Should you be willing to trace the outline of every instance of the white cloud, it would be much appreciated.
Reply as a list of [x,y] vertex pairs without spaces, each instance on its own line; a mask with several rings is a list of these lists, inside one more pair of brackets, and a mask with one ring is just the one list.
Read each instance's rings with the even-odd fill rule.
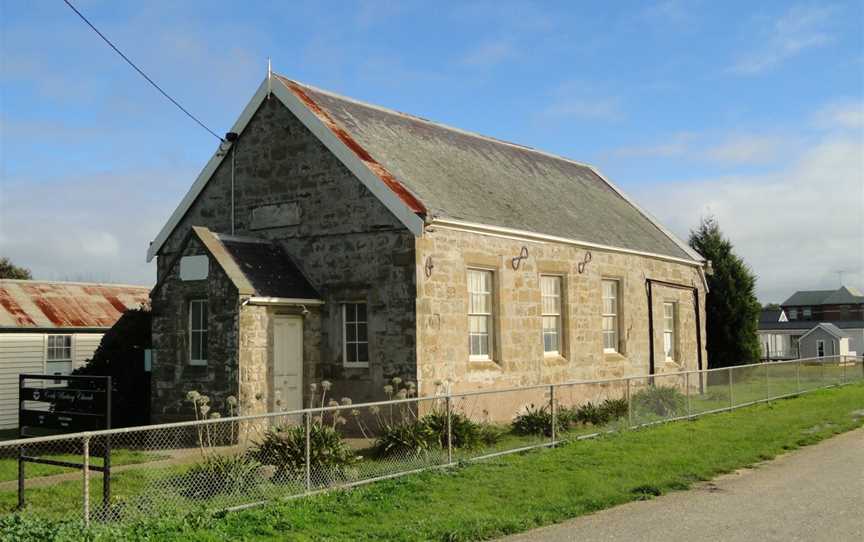
[[754,75],[759,74],[806,50],[825,45],[833,39],[826,28],[834,9],[828,7],[810,7],[794,6],[760,33],[756,38],[757,43],[752,50],[742,54],[730,68],[731,72],[740,75]]
[[815,122],[818,127],[829,129],[847,129],[860,130],[864,129],[864,102],[848,102],[829,105],[816,113],[815,118]]
[[703,152],[706,157],[712,160],[729,164],[755,164],[771,162],[778,158],[784,150],[790,146],[790,142],[785,138],[778,136],[766,135],[742,134],[730,137],[726,140],[716,145],[706,148]]
[[838,286],[836,271],[845,269],[844,282],[854,286],[864,286],[864,156],[864,140],[851,138],[827,139],[806,151],[787,166],[770,173],[758,175],[739,175],[686,182],[652,184],[633,191],[637,199],[663,222],[684,238],[703,216],[716,215],[724,233],[732,240],[736,251],[758,274],[757,291],[762,301],[780,301],[797,289],[831,288]]
[[518,52],[512,42],[503,39],[488,41],[482,44],[465,54],[461,60],[461,64],[477,68],[486,68],[494,66],[516,57]]
[[695,134],[687,132],[682,132],[666,138],[662,142],[622,147],[614,150],[609,155],[617,157],[662,157],[666,158],[683,155],[690,150],[691,144],[695,137]]

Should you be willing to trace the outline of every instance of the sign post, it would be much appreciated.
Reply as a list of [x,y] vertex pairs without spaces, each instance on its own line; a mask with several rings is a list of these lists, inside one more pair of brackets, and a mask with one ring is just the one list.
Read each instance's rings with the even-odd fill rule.
[[[32,431],[38,431],[41,435],[71,433],[111,429],[111,376],[48,375],[20,374],[19,379],[19,438],[36,436]],[[31,455],[23,444],[18,449],[18,508],[23,508],[25,504],[25,464],[29,462],[71,468],[84,469],[85,480],[89,479],[89,471],[103,472],[103,506],[107,506],[110,500],[111,436],[105,435],[102,447],[103,462],[101,466],[91,464],[90,457],[89,437],[85,440],[84,461],[80,463]]]

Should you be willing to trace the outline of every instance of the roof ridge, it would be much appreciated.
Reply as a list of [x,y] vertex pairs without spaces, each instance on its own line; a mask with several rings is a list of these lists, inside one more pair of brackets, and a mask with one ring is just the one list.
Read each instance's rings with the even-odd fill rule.
[[149,291],[150,287],[142,285],[137,285],[121,283],[97,282],[64,281],[52,280],[28,279],[16,279],[0,278],[0,283],[39,284],[77,285],[82,286],[95,286],[118,287],[145,289]]
[[419,121],[429,125],[445,129],[457,133],[491,142],[509,146],[567,162],[596,171],[595,166],[584,162],[529,146],[501,139],[495,137],[464,129],[422,117],[347,96],[278,74],[274,73],[277,78],[297,84],[319,93],[365,107]]

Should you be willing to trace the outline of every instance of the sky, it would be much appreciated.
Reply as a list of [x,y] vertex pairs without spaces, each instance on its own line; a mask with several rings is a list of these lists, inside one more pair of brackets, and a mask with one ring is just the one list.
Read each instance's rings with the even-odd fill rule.
[[[397,2],[370,0],[353,2],[162,1],[134,2],[72,0],[83,13],[168,92],[218,134],[227,131],[265,76],[268,56],[276,72],[325,89],[487,135],[538,148],[594,165],[683,239],[706,216],[715,216],[737,251],[758,276],[757,293],[762,302],[781,302],[797,289],[836,288],[841,282],[864,289],[864,2],[659,1],[655,2]],[[155,267],[145,261],[146,249],[215,150],[219,141],[176,109],[104,44],[61,0],[0,1],[0,255],[32,269],[36,278],[154,284]]]

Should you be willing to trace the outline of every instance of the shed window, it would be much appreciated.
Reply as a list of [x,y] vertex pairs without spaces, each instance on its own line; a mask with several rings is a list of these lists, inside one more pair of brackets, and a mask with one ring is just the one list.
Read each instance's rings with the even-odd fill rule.
[[825,356],[825,344],[824,340],[817,340],[816,343],[816,349],[817,357],[821,357],[820,358]]
[[562,293],[562,278],[558,276],[540,276],[541,292],[541,305],[544,353],[549,354],[559,354],[561,349],[562,309],[561,297]]
[[343,357],[343,363],[347,366],[367,366],[369,359],[368,328],[367,307],[365,303],[344,303],[343,308],[343,336],[344,340]]
[[677,304],[673,302],[664,302],[663,307],[664,312],[663,315],[664,319],[663,324],[664,353],[666,361],[673,361],[675,357],[676,325],[676,320]]
[[72,339],[71,335],[49,335],[47,338],[47,354],[46,359],[50,362],[67,362],[72,361]]
[[602,327],[604,352],[618,352],[619,344],[619,281],[615,280],[602,280]]
[[208,302],[205,300],[191,300],[189,307],[189,323],[190,365],[207,365],[208,337]]
[[494,339],[493,326],[493,271],[468,269],[468,291],[469,349],[470,359],[479,360],[486,360],[491,359]]

